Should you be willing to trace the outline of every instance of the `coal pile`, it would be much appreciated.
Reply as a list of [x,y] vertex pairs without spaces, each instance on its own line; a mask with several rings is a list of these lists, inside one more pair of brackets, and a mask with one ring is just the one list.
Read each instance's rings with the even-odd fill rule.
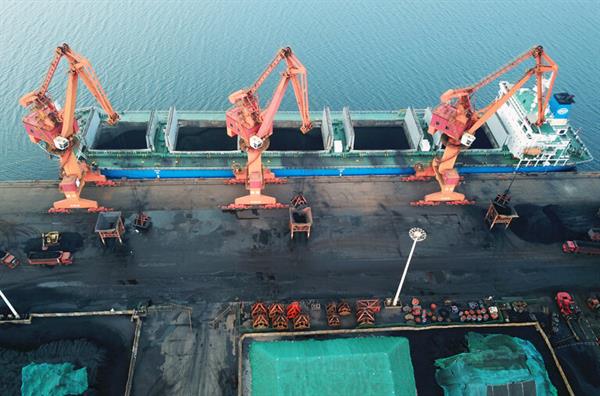
[[397,125],[395,126],[354,126],[355,138],[354,149],[359,150],[398,150],[411,149],[407,138],[407,135],[402,125]]
[[301,224],[307,222],[307,217],[305,213],[301,212],[293,212],[292,215],[294,222]]
[[498,147],[494,144],[493,144],[487,132],[487,126],[485,125],[478,129],[475,133],[476,139],[469,148],[474,149],[490,149]]
[[[79,233],[71,232],[60,232],[60,240],[58,245],[48,247],[48,251],[66,251],[74,253],[83,247],[83,237]],[[25,252],[38,251],[42,251],[42,240],[41,235],[39,237],[30,239],[25,242],[24,250]]]
[[322,134],[320,128],[312,128],[307,134],[303,134],[298,128],[282,128],[274,127],[272,136],[270,138],[269,151],[315,151],[324,150]]
[[570,227],[570,223],[566,221],[569,217],[573,217],[569,210],[555,205],[540,206],[528,204],[514,206],[520,218],[514,219],[510,227],[513,233],[525,241],[547,244],[561,242],[574,239],[585,239],[585,234],[579,230],[574,230]]
[[102,124],[99,129],[96,140],[91,148],[97,150],[134,150],[147,149],[146,135],[147,123],[143,122],[120,122],[113,126]]
[[86,367],[89,388],[84,395],[122,395],[127,379],[134,330],[134,326],[129,317],[111,317],[57,318],[35,318],[29,325],[16,325],[2,324],[0,332],[0,395],[19,395],[21,384],[21,368],[31,363],[72,363],[76,369]]
[[[86,340],[82,339],[76,340],[61,340],[44,344],[33,350],[27,351],[12,349],[0,348],[0,366],[3,368],[0,371],[0,394],[5,395],[16,395],[20,394],[21,386],[21,369],[25,366],[31,363],[46,363],[57,364],[69,362],[73,364],[77,370],[85,366],[88,377],[88,382],[93,391],[94,384],[98,383],[98,375],[100,367],[106,362],[107,354],[105,350]],[[85,394],[96,394],[98,393],[89,392]]]
[[191,125],[179,126],[177,136],[176,151],[233,151],[237,150],[237,139],[228,136],[225,127],[203,127]]
[[577,395],[596,395],[600,394],[600,376],[597,375],[600,373],[600,351],[592,346],[584,345],[571,345],[568,347],[559,349],[557,353],[563,367],[564,368]]

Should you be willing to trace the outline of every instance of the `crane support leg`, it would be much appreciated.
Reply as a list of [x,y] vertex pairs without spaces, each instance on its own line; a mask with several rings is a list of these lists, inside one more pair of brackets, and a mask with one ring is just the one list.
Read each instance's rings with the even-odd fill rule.
[[80,195],[83,190],[86,183],[90,182],[102,184],[110,183],[105,176],[98,171],[91,170],[88,165],[80,161],[71,153],[60,159],[63,161],[62,166],[64,175],[59,185],[60,191],[65,195],[65,199],[54,202],[53,207],[49,212],[60,213],[67,213],[72,209],[87,209],[91,211],[100,211],[104,209],[98,205],[97,201],[81,198]]
[[414,177],[430,177],[432,172],[440,187],[440,191],[426,195],[424,200],[411,202],[412,206],[435,206],[444,203],[451,205],[467,205],[475,203],[465,199],[465,195],[454,191],[456,187],[460,182],[460,177],[454,166],[457,157],[461,150],[460,145],[448,144],[441,159],[435,158],[429,167],[423,169],[422,173],[417,173]]
[[263,150],[257,149],[247,148],[248,162],[245,168],[241,171],[236,173],[236,179],[244,181],[246,189],[248,190],[249,194],[235,199],[234,203],[225,207],[225,209],[232,210],[241,210],[251,208],[277,208],[281,205],[277,203],[276,198],[262,194],[264,188],[266,183],[269,179],[276,179],[274,175],[270,170],[263,168],[261,156]]

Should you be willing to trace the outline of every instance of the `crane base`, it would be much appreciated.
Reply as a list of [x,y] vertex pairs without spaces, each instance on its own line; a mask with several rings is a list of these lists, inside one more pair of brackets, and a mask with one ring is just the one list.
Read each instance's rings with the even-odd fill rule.
[[275,209],[285,209],[290,206],[286,204],[276,203],[278,202],[271,204],[248,205],[246,204],[238,204],[234,203],[227,205],[222,206],[219,208],[223,211],[233,212],[238,211],[249,210],[264,209],[268,210]]
[[[283,184],[287,183],[287,179],[285,178],[281,178],[273,177],[271,178],[266,178],[263,180],[265,184]],[[244,184],[246,183],[246,178],[232,178],[226,180],[225,183],[229,185],[233,185]]]
[[98,205],[97,201],[90,200],[81,198],[71,198],[54,202],[53,207],[48,210],[48,213],[62,213],[66,214],[71,213],[72,210],[82,209],[86,209],[88,212],[93,213],[103,212],[113,210],[110,208],[103,207]]
[[400,181],[405,182],[427,181],[431,180],[434,177],[432,176],[422,176],[412,175],[410,176],[402,177],[401,176]]
[[474,200],[470,200],[464,199],[465,200],[443,201],[434,201],[422,200],[409,202],[411,206],[439,206],[443,204],[447,205],[456,206],[469,205],[473,205],[476,203]]
[[[69,208],[50,208],[48,211],[49,214],[68,214],[72,213],[73,209]],[[95,208],[88,208],[87,211],[89,213],[96,213],[112,211],[113,209],[114,208],[102,207],[97,207]],[[82,208],[75,208],[78,209],[84,209]]]

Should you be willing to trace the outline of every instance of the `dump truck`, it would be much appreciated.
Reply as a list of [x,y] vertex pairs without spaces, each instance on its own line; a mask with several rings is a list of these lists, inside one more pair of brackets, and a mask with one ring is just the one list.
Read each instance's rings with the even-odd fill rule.
[[7,251],[3,250],[0,249],[0,262],[8,267],[8,268],[13,269],[17,266],[19,265],[19,260],[13,255]]
[[294,238],[294,234],[300,232],[304,232],[307,234],[307,238],[310,238],[311,229],[313,221],[312,212],[307,200],[301,192],[299,192],[291,199],[289,209],[289,215],[290,237],[292,239]]
[[35,251],[28,254],[28,258],[29,264],[34,265],[44,265],[48,266],[65,265],[70,265],[73,261],[71,252],[63,251]]
[[596,255],[600,255],[600,242],[594,242],[578,240],[570,240],[565,242],[562,246],[562,250],[566,253],[583,254]]

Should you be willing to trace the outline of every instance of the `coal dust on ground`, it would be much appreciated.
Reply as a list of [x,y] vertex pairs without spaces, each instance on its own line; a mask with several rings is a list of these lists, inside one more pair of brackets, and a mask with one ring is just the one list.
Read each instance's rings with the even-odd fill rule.
[[555,205],[540,206],[528,204],[514,206],[519,216],[519,217],[513,221],[510,227],[513,233],[525,241],[549,244],[552,243],[563,242],[570,239],[578,239],[585,238],[585,233],[578,229],[573,229],[571,225],[567,220],[576,215],[577,209],[561,208]]

